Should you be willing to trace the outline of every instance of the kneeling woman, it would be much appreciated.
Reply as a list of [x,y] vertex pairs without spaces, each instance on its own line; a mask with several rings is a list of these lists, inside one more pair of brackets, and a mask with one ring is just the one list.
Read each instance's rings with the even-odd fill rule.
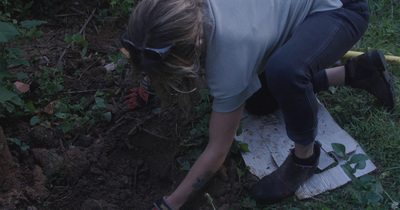
[[345,54],[361,37],[368,27],[369,11],[366,0],[265,0],[142,0],[137,6],[131,16],[126,35],[120,38],[123,45],[129,52],[131,61],[135,71],[144,72],[159,96],[167,95],[175,91],[186,94],[197,89],[201,68],[205,70],[207,85],[213,98],[213,109],[210,121],[208,146],[195,163],[185,178],[171,195],[166,196],[152,205],[153,209],[178,209],[207,182],[222,165],[230,148],[247,100],[262,87],[258,75],[265,75],[266,82],[265,87],[271,92],[284,115],[288,137],[295,142],[295,147],[282,166],[273,173],[261,179],[254,189],[254,197],[259,204],[278,202],[291,195],[307,179],[314,173],[318,162],[320,148],[319,144],[314,144],[317,131],[317,100],[314,92],[327,89],[331,85],[346,85],[367,90],[376,96],[380,102],[389,107],[394,106],[391,78],[385,70],[386,62],[380,51],[373,51],[352,59],[344,66],[326,69]]

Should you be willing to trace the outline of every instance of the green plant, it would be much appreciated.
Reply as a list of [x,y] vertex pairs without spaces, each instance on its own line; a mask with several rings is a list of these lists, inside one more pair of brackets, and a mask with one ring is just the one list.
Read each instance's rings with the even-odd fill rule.
[[7,138],[7,140],[13,143],[18,146],[19,146],[19,148],[23,151],[27,150],[31,147],[29,145],[24,142],[22,142],[17,138]]
[[211,196],[210,197],[209,193],[205,193],[204,196],[206,197],[207,201],[212,207],[213,210],[216,210],[216,208],[213,202],[213,200]]
[[351,158],[346,155],[346,149],[344,145],[336,143],[332,143],[332,147],[337,155],[347,161],[343,164],[341,166],[347,175],[353,179],[354,185],[354,190],[351,190],[352,198],[357,201],[357,204],[361,206],[373,206],[377,204],[383,198],[381,194],[383,193],[383,189],[381,183],[375,180],[374,176],[368,175],[363,176],[358,179],[354,176],[357,170],[363,170],[366,166],[366,161],[370,159],[367,155],[363,154],[354,154]]
[[75,51],[76,47],[75,44],[79,45],[79,47],[78,51],[80,51],[81,56],[83,59],[87,52],[89,43],[84,38],[81,33],[77,33],[73,35],[67,34],[66,32],[64,41],[69,44],[71,44],[73,50],[74,49]]
[[30,9],[32,6],[34,2],[35,1],[30,1],[28,2],[20,0],[14,0],[10,1],[6,0],[1,0],[0,3],[0,4],[3,8],[3,10],[4,12],[10,14],[8,15],[14,14],[19,16],[20,17],[27,17],[30,13]]
[[246,175],[246,172],[250,170],[250,167],[248,166],[244,169],[246,170],[243,170],[238,167],[236,169],[237,174],[239,179],[239,183],[241,183],[241,179]]
[[125,69],[126,64],[128,63],[126,55],[120,51],[116,54],[113,54],[109,55],[109,60],[113,62],[116,66],[116,71],[120,73],[122,73]]
[[[109,122],[111,121],[112,115],[107,109],[104,97],[108,97],[112,94],[107,94],[100,92],[96,92],[94,98],[95,103],[89,110],[85,110],[85,105],[87,102],[87,98],[81,98],[80,102],[75,104],[71,104],[68,99],[58,101],[54,107],[54,115],[50,116],[50,121],[54,121],[59,129],[64,133],[67,133],[73,129],[77,127],[84,128],[93,123],[98,122],[102,120]],[[37,116],[31,117],[31,125],[34,125],[35,123],[39,123],[43,120]]]
[[195,106],[196,113],[196,117],[194,125],[193,123],[193,128],[190,132],[189,134],[189,138],[181,142],[181,146],[189,147],[194,146],[202,145],[208,142],[209,134],[209,122],[211,115],[212,106],[211,99],[210,97],[207,89],[201,89],[203,90],[199,90],[200,98],[200,103],[196,108]]
[[39,72],[34,76],[34,80],[38,82],[40,85],[41,92],[42,90],[44,94],[54,94],[62,91],[63,89],[63,81],[64,83],[63,76],[63,71],[56,68],[51,68],[43,66],[38,67],[40,68],[41,72]]
[[[9,113],[13,113],[25,107],[25,103],[21,98],[20,92],[16,88],[8,79],[12,78],[21,79],[26,78],[26,75],[21,73],[13,74],[8,71],[9,66],[14,66],[21,65],[30,66],[29,62],[21,58],[24,54],[23,50],[17,45],[22,40],[28,40],[31,38],[41,35],[41,32],[37,31],[36,26],[47,22],[43,21],[23,21],[18,24],[17,20],[12,20],[12,23],[8,22],[0,22],[0,91],[1,95],[0,100],[0,113],[4,113],[4,110]],[[3,16],[3,19],[9,21],[9,19]],[[0,114],[0,118],[6,115]]]
[[129,15],[133,10],[136,3],[136,0],[112,0],[110,3],[111,9],[114,16],[128,17]]
[[[346,173],[350,177],[354,180],[356,178],[354,175],[356,172],[356,170],[361,170],[365,168],[366,166],[366,161],[370,159],[367,155],[363,154],[354,154],[350,159],[349,157],[346,153],[346,149],[344,145],[342,144],[336,143],[332,143],[332,147],[335,152],[339,157],[343,158],[346,162],[342,165],[341,166]],[[351,165],[355,164],[354,165],[354,166]]]

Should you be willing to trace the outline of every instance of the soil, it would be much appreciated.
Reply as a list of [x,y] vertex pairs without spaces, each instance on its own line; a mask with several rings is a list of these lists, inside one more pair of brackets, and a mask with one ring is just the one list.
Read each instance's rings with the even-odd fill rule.
[[[39,30],[43,31],[43,35],[30,41],[30,45],[24,46],[25,58],[32,63],[30,67],[17,66],[10,69],[13,73],[24,72],[30,77],[41,71],[40,66],[63,67],[63,91],[50,96],[36,95],[32,93],[26,93],[25,100],[37,101],[44,97],[62,98],[69,97],[72,104],[78,103],[84,96],[89,101],[84,105],[88,110],[93,104],[94,93],[99,90],[116,92],[108,102],[107,108],[112,114],[112,120],[108,122],[104,120],[82,128],[78,123],[70,132],[64,133],[56,127],[62,121],[30,126],[31,115],[24,117],[1,119],[0,142],[0,184],[1,188],[0,201],[0,209],[148,209],[153,202],[172,192],[188,172],[182,169],[177,159],[183,156],[188,148],[180,146],[181,140],[188,137],[194,118],[184,117],[173,99],[161,109],[160,103],[156,100],[150,105],[138,110],[128,111],[120,107],[120,98],[124,96],[125,90],[134,87],[138,83],[117,72],[107,73],[104,66],[109,63],[108,55],[117,53],[116,40],[126,27],[127,20],[122,18],[101,18],[97,9],[88,24],[84,26],[94,9],[82,4],[70,4],[61,2],[59,8],[51,14],[41,11],[35,19],[45,20],[49,23],[40,26]],[[218,209],[238,208],[242,205],[241,199],[248,191],[249,181],[244,177],[240,181],[236,169],[243,168],[241,156],[232,154],[226,160],[223,166],[205,191],[209,193]],[[84,61],[77,46],[68,46],[64,39],[66,33],[74,34],[83,29],[83,35],[90,45]],[[200,194],[185,205],[182,209],[213,209],[204,196]],[[23,152],[20,147],[5,138],[17,138],[31,147]],[[201,151],[203,146],[189,149]],[[68,16],[62,14],[78,14]],[[36,110],[44,109],[44,105]]]

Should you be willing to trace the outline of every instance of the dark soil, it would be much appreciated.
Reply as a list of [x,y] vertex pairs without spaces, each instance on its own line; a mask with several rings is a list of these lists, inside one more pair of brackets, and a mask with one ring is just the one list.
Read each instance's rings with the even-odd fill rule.
[[[184,155],[187,148],[179,146],[182,140],[186,138],[192,127],[193,118],[184,118],[173,99],[160,110],[160,103],[156,100],[149,106],[138,110],[128,111],[120,108],[120,98],[125,94],[124,90],[134,87],[137,83],[120,73],[115,72],[107,74],[104,66],[109,62],[108,55],[118,53],[115,41],[125,28],[127,23],[126,19],[109,17],[105,19],[100,18],[98,8],[83,31],[84,38],[89,42],[88,59],[83,60],[76,46],[69,47],[64,38],[66,33],[75,34],[82,28],[94,8],[81,5],[71,5],[60,2],[60,7],[50,15],[43,11],[35,18],[49,22],[39,27],[43,35],[32,40],[24,49],[26,58],[32,65],[27,68],[18,66],[9,70],[15,72],[25,72],[31,77],[41,70],[38,66],[63,67],[63,92],[50,96],[36,95],[32,93],[26,93],[26,100],[38,100],[44,97],[64,98],[69,96],[72,103],[76,103],[83,97],[89,99],[86,105],[89,109],[93,104],[95,90],[113,90],[116,94],[108,101],[107,109],[113,113],[111,123],[104,120],[86,127],[76,126],[71,131],[64,133],[56,127],[58,122],[52,122],[48,126],[42,125],[31,126],[29,121],[32,116],[4,119],[0,121],[4,136],[0,138],[1,187],[0,202],[0,209],[147,209],[156,200],[172,192],[188,172],[180,169],[181,165],[175,160]],[[230,155],[207,189],[218,209],[239,209],[242,197],[247,192],[244,177],[240,183],[236,169],[243,165],[240,155]],[[213,209],[201,193],[185,205],[184,209]],[[31,147],[25,151],[24,150],[3,138],[17,138]],[[81,10],[81,15],[65,16],[58,16],[64,14],[76,14]],[[65,48],[66,53],[58,63]],[[190,149],[202,151],[202,147]],[[77,71],[81,72],[76,76]]]

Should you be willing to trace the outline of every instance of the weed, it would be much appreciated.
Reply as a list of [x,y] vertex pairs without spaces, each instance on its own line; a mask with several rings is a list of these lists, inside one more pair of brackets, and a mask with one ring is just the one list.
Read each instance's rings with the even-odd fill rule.
[[216,208],[213,202],[213,200],[211,196],[210,197],[209,193],[205,193],[204,195],[207,199],[207,202],[211,205],[213,210],[216,210]]
[[24,142],[22,142],[17,138],[7,138],[7,140],[13,143],[19,147],[22,151],[28,150],[30,147],[29,145]]
[[[356,154],[352,156],[349,161],[349,156],[346,155],[346,149],[344,145],[342,144],[336,143],[332,143],[332,147],[335,152],[338,156],[342,158],[346,161],[345,164],[341,165],[341,166],[346,173],[346,174],[350,176],[353,180],[357,178],[353,175],[356,173],[356,170],[361,170],[365,168],[366,166],[366,161],[370,159],[367,155],[363,154]],[[354,164],[354,166],[351,165]]]
[[20,0],[14,0],[10,1],[6,0],[1,0],[0,2],[0,6],[4,7],[3,8],[4,13],[8,13],[11,17],[11,14],[14,14],[20,17],[27,17],[29,14],[30,16],[30,9],[32,6],[34,2],[35,1],[30,1],[28,2]]
[[[21,94],[9,80],[10,78],[23,79],[27,77],[25,74],[11,74],[8,70],[9,66],[14,66],[21,65],[30,66],[29,62],[21,58],[24,54],[23,50],[17,46],[13,46],[21,40],[28,40],[31,38],[41,35],[41,32],[37,31],[36,26],[47,22],[44,21],[23,21],[19,23],[15,20],[10,20],[7,15],[0,15],[2,20],[0,23],[0,91],[1,95],[0,100],[0,113],[5,113],[4,111],[11,113],[23,114],[25,112],[19,112],[19,110],[26,108],[29,110],[29,107],[25,107],[25,103],[21,98]],[[0,119],[6,115],[0,114]],[[13,44],[9,43],[13,40]]]
[[125,54],[121,52],[114,54],[109,55],[109,60],[113,62],[116,66],[116,71],[120,73],[122,73],[125,69],[126,64],[128,63],[127,58]]
[[133,10],[136,3],[136,0],[112,0],[110,3],[111,8],[114,16],[126,17],[130,16],[129,15]]
[[40,84],[40,88],[44,93],[45,94],[54,94],[62,91],[63,89],[63,81],[62,74],[63,74],[62,70],[60,70],[56,68],[49,68],[44,66],[40,66],[41,73],[37,73],[34,77],[34,80],[38,82]]
[[239,183],[243,183],[241,182],[242,176],[243,178],[246,174],[246,172],[247,172],[251,169],[249,168],[251,167],[247,166],[244,171],[242,169],[238,168],[236,168],[236,171],[239,179]]
[[[64,41],[69,44],[71,44],[72,49],[75,50],[79,51],[81,55],[81,58],[84,58],[87,52],[88,48],[88,43],[80,33],[77,33],[73,35],[67,34],[66,32]],[[78,48],[74,45],[77,44],[79,47],[79,49],[75,49]]]

